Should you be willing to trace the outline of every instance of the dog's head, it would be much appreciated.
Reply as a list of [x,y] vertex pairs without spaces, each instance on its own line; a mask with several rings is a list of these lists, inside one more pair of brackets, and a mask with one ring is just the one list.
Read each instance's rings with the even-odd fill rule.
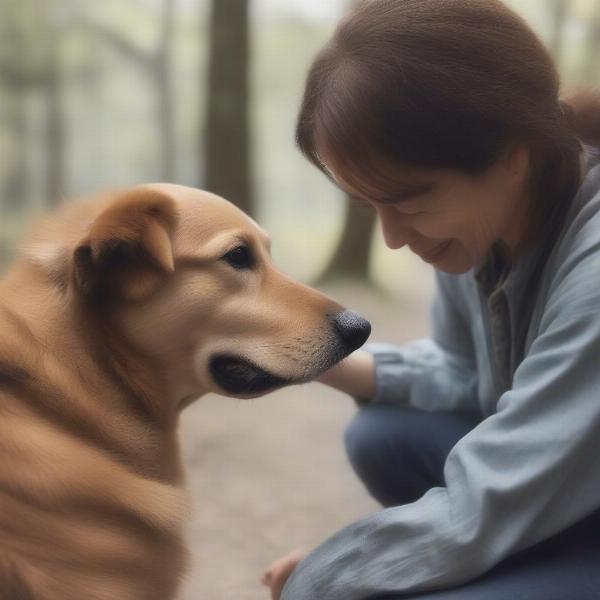
[[178,400],[184,402],[209,391],[242,397],[253,397],[284,385],[309,381],[363,344],[371,331],[369,323],[317,291],[289,279],[274,267],[270,257],[268,236],[253,220],[223,198],[200,190],[169,184],[153,184],[73,205],[55,219],[28,246],[27,255],[46,269],[50,277],[69,294],[103,315],[136,350],[154,359]]

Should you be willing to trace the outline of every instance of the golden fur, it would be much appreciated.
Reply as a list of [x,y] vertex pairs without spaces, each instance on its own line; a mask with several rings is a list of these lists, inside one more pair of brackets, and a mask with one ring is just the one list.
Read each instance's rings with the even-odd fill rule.
[[[211,375],[209,363],[218,352],[242,354],[288,383],[306,381],[353,349],[331,350],[328,318],[343,308],[318,292],[294,282],[276,270],[270,261],[267,236],[252,220],[223,199],[205,192],[173,185],[155,184],[75,202],[42,222],[24,244],[22,253],[0,284],[0,598],[10,600],[169,600],[174,598],[187,559],[180,535],[191,505],[183,486],[176,431],[180,409],[209,391],[224,393]],[[238,244],[250,247],[257,264],[251,269],[234,269],[222,258]],[[250,389],[239,397],[258,395]]]

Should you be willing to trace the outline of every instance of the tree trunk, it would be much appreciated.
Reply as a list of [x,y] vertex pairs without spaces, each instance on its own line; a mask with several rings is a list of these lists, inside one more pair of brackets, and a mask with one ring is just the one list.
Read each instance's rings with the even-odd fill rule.
[[45,21],[47,41],[47,57],[44,90],[43,89],[46,111],[46,203],[47,207],[54,207],[59,203],[66,193],[64,172],[65,166],[65,146],[61,59],[61,30],[53,13],[55,6],[49,5],[45,17]]
[[23,57],[27,56],[28,41],[22,20],[14,13],[14,6],[3,6],[2,16],[3,22],[3,59],[0,65],[0,81],[3,85],[2,93],[7,109],[6,127],[8,135],[6,142],[7,151],[3,158],[6,171],[6,178],[3,182],[1,203],[3,207],[13,212],[24,209],[28,191],[29,168],[28,154],[29,118],[27,103],[27,94],[31,83],[23,63]]
[[594,12],[589,26],[588,41],[586,53],[587,59],[586,59],[584,72],[585,80],[591,85],[600,84],[600,3],[596,3]]
[[173,99],[172,64],[174,34],[175,0],[163,0],[162,5],[161,33],[157,58],[158,117],[158,121],[160,129],[161,161],[161,180],[168,182],[175,181],[176,175],[176,146]]
[[549,43],[549,48],[556,62],[559,63],[562,55],[562,47],[564,24],[566,19],[569,0],[548,0],[549,8],[551,12],[551,31]]
[[374,235],[376,218],[374,211],[368,211],[353,201],[347,199],[346,213],[343,231],[334,254],[319,279],[320,283],[337,278],[349,278],[369,283],[369,271],[370,251]]
[[[366,283],[370,283],[369,269],[371,248],[375,230],[376,216],[374,212],[368,211],[351,199],[346,198],[346,210],[344,226],[336,248],[330,260],[319,279],[320,283],[337,278],[354,279]],[[351,0],[349,4],[352,9],[359,4],[359,0]]]
[[5,182],[2,200],[4,207],[12,211],[17,211],[26,207],[28,188],[27,184],[28,176],[28,145],[29,129],[27,105],[25,101],[26,91],[23,86],[19,86],[10,93],[6,93],[6,100],[10,107],[8,126],[10,130],[11,150],[6,159],[8,163],[7,177]]
[[248,0],[213,0],[212,7],[207,108],[205,126],[205,153],[206,158],[205,185],[207,189],[225,197],[249,214],[253,213],[253,196],[250,159],[250,115],[249,63]]
[[86,28],[132,63],[143,75],[147,76],[153,87],[155,104],[159,152],[156,159],[159,166],[160,178],[166,182],[174,182],[176,175],[176,154],[177,150],[174,112],[172,71],[175,24],[175,0],[162,0],[162,13],[158,45],[154,52],[148,52],[131,41],[127,35],[79,15],[78,25]]

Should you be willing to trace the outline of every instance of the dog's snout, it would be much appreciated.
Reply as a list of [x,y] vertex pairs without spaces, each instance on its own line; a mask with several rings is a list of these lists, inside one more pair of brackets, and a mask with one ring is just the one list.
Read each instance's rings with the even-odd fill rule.
[[371,331],[371,326],[368,321],[356,313],[348,310],[345,310],[333,316],[332,321],[335,330],[341,338],[349,354],[350,353],[363,345],[369,336]]

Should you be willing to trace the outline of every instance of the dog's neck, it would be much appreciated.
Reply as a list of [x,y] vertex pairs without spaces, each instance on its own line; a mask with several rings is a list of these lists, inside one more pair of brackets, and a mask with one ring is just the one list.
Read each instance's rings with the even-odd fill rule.
[[[20,385],[21,392],[14,397],[38,418],[55,421],[70,432],[101,448],[138,471],[153,477],[174,482],[179,481],[181,474],[176,437],[177,408],[167,396],[168,392],[155,365],[126,345],[100,316],[51,285],[40,269],[27,263],[20,263],[14,267],[0,284],[0,322],[13,332],[7,338],[10,343],[0,346],[0,390]],[[21,374],[21,381],[13,380],[16,373]]]

